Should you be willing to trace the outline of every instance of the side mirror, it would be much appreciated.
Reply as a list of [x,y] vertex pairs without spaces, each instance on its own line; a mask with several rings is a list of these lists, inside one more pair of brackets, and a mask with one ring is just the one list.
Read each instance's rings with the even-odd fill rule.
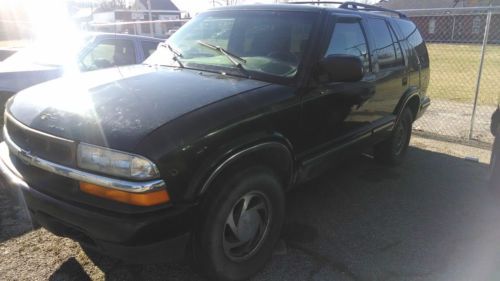
[[328,75],[327,82],[355,82],[359,81],[364,77],[362,60],[358,57],[349,55],[329,55],[321,60],[319,64],[320,70],[322,75]]

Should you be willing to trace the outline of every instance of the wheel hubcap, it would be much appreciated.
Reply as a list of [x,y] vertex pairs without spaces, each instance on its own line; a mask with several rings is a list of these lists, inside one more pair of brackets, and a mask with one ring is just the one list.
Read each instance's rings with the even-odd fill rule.
[[254,255],[261,245],[267,233],[270,222],[270,211],[268,198],[263,194],[259,192],[250,192],[241,197],[233,207],[226,220],[223,232],[223,246],[226,256],[233,261],[239,261],[247,259]]
[[394,134],[395,134],[394,137],[395,142],[394,145],[394,151],[396,155],[398,155],[403,151],[405,144],[407,136],[406,131],[405,125],[401,123],[396,128]]

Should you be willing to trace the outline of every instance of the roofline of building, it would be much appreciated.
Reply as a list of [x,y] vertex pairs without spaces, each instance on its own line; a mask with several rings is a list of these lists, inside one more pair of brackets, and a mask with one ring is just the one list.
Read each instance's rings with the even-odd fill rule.
[[487,10],[494,9],[492,10],[500,9],[500,6],[477,6],[473,7],[457,7],[441,8],[415,9],[400,9],[396,11],[400,11],[403,12],[420,11],[440,11],[459,10]]
[[98,12],[96,13],[114,12],[139,12],[137,13],[145,12],[143,13],[152,12],[162,12],[179,13],[183,13],[186,11],[176,10],[144,10],[126,9],[117,9],[115,10],[102,12]]

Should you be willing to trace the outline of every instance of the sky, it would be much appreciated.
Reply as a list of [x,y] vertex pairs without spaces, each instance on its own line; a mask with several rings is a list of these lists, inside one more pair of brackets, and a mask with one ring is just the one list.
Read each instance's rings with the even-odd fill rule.
[[[173,0],[174,4],[180,9],[192,13],[196,13],[213,7],[213,3],[214,1],[208,0]],[[250,4],[258,2],[259,3],[275,3],[276,0],[260,0],[256,1],[248,0],[238,0],[239,5],[240,4]],[[215,3],[220,2],[224,3],[227,1],[225,0],[215,0],[215,1]]]

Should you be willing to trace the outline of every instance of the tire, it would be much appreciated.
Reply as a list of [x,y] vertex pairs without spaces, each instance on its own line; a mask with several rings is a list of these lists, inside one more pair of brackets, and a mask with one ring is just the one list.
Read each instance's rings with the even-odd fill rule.
[[[222,178],[210,190],[201,207],[201,214],[199,227],[193,236],[192,247],[192,256],[195,267],[204,275],[212,280],[245,280],[251,277],[263,268],[267,261],[271,258],[274,247],[279,238],[285,214],[285,199],[283,185],[272,171],[263,167],[251,167]],[[251,207],[243,211],[244,206]]]
[[389,138],[386,140],[374,146],[374,156],[376,160],[380,163],[388,165],[399,165],[403,161],[407,151],[411,137],[412,130],[413,116],[412,112],[409,108],[405,108],[400,117]]

